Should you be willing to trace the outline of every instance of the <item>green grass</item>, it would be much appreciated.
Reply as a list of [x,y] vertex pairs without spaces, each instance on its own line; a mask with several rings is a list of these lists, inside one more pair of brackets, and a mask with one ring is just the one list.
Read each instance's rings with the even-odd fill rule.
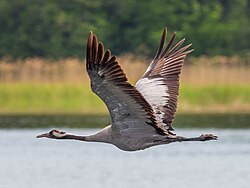
[[106,109],[101,100],[94,94],[90,90],[89,85],[79,85],[47,84],[0,84],[0,112],[5,113],[17,113],[21,112],[36,113],[78,113],[76,112],[85,113],[99,113],[106,112]]
[[228,85],[222,86],[218,85],[206,86],[198,87],[200,86],[191,87],[193,86],[184,86],[186,85],[180,87],[181,102],[182,102],[186,101],[192,105],[206,105],[217,104],[226,105],[235,103],[244,104],[250,104],[250,87],[245,85]]
[[[89,85],[75,84],[0,84],[0,113],[75,113],[95,114],[99,113],[106,114],[107,110],[103,102],[94,94],[92,92]],[[224,111],[235,112],[249,112],[250,108],[250,87],[246,85],[238,86],[240,85],[228,86],[197,86],[193,87],[182,84],[180,92],[179,111],[182,112],[191,112],[199,110],[203,112],[211,111],[216,112],[220,109],[224,109]]]

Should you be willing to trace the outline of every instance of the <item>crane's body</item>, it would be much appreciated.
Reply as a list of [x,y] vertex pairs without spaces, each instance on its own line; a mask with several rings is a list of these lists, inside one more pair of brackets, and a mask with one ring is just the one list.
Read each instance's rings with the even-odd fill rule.
[[192,50],[187,50],[191,45],[187,45],[181,48],[181,45],[185,42],[185,38],[179,42],[173,47],[172,46],[176,33],[174,33],[164,49],[164,44],[166,36],[166,29],[164,29],[159,48],[153,60],[144,74],[133,87],[128,81],[125,74],[116,60],[116,56],[111,56],[111,53],[108,49],[104,54],[104,47],[102,43],[98,41],[96,36],[90,32],[87,44],[86,61],[86,68],[90,78],[92,91],[98,95],[105,103],[110,113],[112,124],[106,127],[97,133],[89,136],[79,136],[66,133],[58,130],[54,130],[36,137],[45,137],[55,139],[71,139],[83,141],[99,142],[110,143],[125,151],[134,151],[144,149],[153,146],[175,142],[190,141],[199,141],[216,140],[218,137],[211,134],[204,134],[198,137],[188,138],[177,136],[173,132],[172,124],[177,106],[179,91],[179,77],[183,63],[186,57]]

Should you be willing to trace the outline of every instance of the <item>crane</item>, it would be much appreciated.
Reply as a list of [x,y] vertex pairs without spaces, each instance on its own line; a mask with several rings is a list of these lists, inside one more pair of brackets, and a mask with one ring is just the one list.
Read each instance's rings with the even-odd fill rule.
[[102,99],[108,108],[111,118],[111,124],[94,134],[85,136],[71,134],[55,129],[43,134],[37,136],[37,138],[47,137],[46,138],[63,140],[67,139],[91,142],[102,142],[112,144],[122,150],[129,151],[136,151],[158,145],[167,144],[175,142],[194,141],[202,141],[217,140],[218,137],[212,134],[202,134],[201,136],[189,138],[181,136],[177,136],[174,132],[172,125],[177,106],[179,91],[179,76],[186,56],[194,50],[188,50],[191,44],[182,47],[185,39],[180,40],[177,44],[173,45],[174,40],[176,36],[176,32],[174,32],[166,45],[164,45],[166,39],[167,29],[164,28],[161,39],[160,44],[155,56],[143,76],[137,82],[134,86],[129,83],[125,74],[117,61],[116,56],[111,55],[111,50],[104,51],[104,46],[102,42],[99,42],[95,34],[91,31],[88,37],[86,55],[86,69],[90,78],[92,91]]

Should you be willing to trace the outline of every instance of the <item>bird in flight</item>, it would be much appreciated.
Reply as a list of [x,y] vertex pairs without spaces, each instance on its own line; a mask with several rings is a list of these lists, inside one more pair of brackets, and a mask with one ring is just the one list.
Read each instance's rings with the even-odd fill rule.
[[162,35],[159,47],[154,58],[144,74],[137,82],[134,86],[129,83],[124,72],[117,61],[116,56],[111,55],[110,49],[104,52],[104,45],[98,41],[97,36],[90,31],[87,43],[86,60],[86,68],[91,81],[91,85],[92,91],[102,99],[108,108],[111,118],[111,124],[93,135],[83,136],[71,134],[58,130],[54,130],[37,136],[38,139],[44,137],[52,139],[70,139],[89,142],[102,142],[112,144],[122,150],[129,151],[136,151],[158,145],[167,144],[175,142],[192,141],[202,141],[217,140],[217,136],[210,134],[203,134],[198,137],[188,138],[181,136],[177,136],[174,132],[172,125],[177,106],[179,91],[179,76],[186,56],[194,50],[188,50],[191,44],[183,46],[185,39],[180,40],[177,44],[173,45],[176,34],[175,31],[165,46],[164,44],[166,39],[167,29],[165,28]]

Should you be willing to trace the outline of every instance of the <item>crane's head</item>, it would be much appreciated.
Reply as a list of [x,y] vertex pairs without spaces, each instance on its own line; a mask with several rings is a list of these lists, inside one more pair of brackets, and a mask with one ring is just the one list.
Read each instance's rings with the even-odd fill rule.
[[44,137],[54,139],[59,139],[63,138],[67,135],[66,132],[65,132],[58,130],[54,130],[56,129],[49,131],[51,132],[46,133],[36,136],[36,138],[40,138]]

